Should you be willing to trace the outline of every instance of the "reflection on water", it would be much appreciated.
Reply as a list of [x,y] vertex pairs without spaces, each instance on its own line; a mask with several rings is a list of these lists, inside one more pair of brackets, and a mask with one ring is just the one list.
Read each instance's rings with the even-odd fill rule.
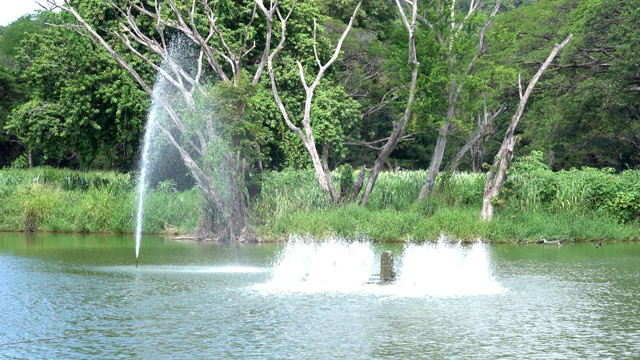
[[[271,358],[285,359],[328,358],[373,359],[422,358],[426,359],[509,358],[571,359],[586,358],[634,358],[640,354],[640,289],[640,244],[608,244],[598,249],[589,244],[567,244],[561,247],[493,245],[475,253],[469,247],[457,258],[443,248],[421,278],[449,278],[450,263],[483,263],[487,266],[466,268],[468,287],[485,276],[473,272],[489,270],[490,278],[507,291],[461,296],[401,296],[363,291],[271,292],[255,288],[273,281],[286,246],[280,245],[225,246],[214,244],[180,243],[152,237],[144,239],[140,267],[135,269],[131,237],[59,236],[39,235],[26,240],[21,234],[0,234],[0,358],[84,359],[89,358]],[[340,268],[340,256],[359,256],[373,268],[382,247],[354,248],[335,247],[322,256],[336,255],[336,267]],[[384,246],[398,255],[398,270],[410,262],[405,247],[390,245]],[[413,249],[418,263],[437,249],[433,247]]]

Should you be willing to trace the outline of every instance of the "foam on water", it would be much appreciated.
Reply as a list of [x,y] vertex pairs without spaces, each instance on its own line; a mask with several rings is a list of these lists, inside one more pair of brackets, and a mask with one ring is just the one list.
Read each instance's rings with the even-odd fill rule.
[[266,293],[316,293],[323,292],[362,293],[406,297],[449,297],[499,294],[506,291],[495,279],[491,272],[491,263],[487,245],[480,242],[470,246],[455,244],[442,237],[437,243],[411,244],[406,245],[400,254],[395,254],[395,265],[397,280],[391,284],[381,285],[372,280],[372,275],[380,272],[380,254],[369,242],[351,242],[336,240],[322,242],[306,241],[299,238],[289,241],[276,261],[271,279],[266,283],[253,286],[253,289]]

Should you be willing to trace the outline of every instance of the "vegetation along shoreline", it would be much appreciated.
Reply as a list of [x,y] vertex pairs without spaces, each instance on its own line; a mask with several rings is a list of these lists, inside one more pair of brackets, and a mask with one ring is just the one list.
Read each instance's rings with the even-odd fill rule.
[[[312,171],[292,171],[272,172],[264,176],[261,194],[251,206],[253,226],[260,241],[282,241],[295,234],[308,235],[318,239],[336,238],[369,240],[375,242],[434,241],[443,235],[463,241],[481,240],[499,243],[518,243],[561,240],[574,241],[640,241],[640,203],[636,198],[640,193],[640,171],[630,170],[617,175],[609,170],[586,169],[552,172],[529,157],[516,163],[507,183],[504,195],[496,201],[497,211],[494,221],[488,222],[479,219],[484,174],[457,173],[449,177],[438,177],[435,196],[430,201],[415,203],[425,171],[381,172],[377,191],[365,208],[349,201],[334,205],[327,203],[321,190],[314,184]],[[85,172],[48,168],[0,170],[0,193],[2,197],[0,231],[76,232],[97,233],[131,233],[135,225],[135,177],[111,172]],[[202,197],[197,189],[177,189],[174,182],[160,182],[148,192],[143,232],[150,234],[183,235],[191,233],[198,225]],[[335,177],[345,183],[349,183],[348,172],[336,172]]]

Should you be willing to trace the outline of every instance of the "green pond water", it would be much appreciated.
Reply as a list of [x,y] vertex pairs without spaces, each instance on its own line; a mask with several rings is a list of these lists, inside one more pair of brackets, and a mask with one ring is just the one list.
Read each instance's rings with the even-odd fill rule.
[[[296,244],[224,245],[174,241],[158,237],[143,237],[139,267],[135,268],[134,236],[97,236],[0,233],[0,359],[468,359],[619,359],[640,358],[640,243],[610,243],[598,248],[592,244],[538,245],[499,245],[468,247],[441,245],[405,247],[401,245],[351,245],[337,241],[322,246],[303,241]],[[383,250],[392,250],[396,256],[398,283],[382,286],[375,284],[376,260]]]

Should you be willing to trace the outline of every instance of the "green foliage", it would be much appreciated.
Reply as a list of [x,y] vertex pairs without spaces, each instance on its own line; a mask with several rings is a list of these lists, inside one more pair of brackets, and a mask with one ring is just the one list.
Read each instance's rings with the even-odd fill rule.
[[595,169],[586,167],[581,170],[574,169],[567,171],[552,172],[542,161],[542,153],[534,152],[530,155],[517,160],[509,171],[503,194],[497,204],[507,205],[508,211],[518,212],[523,211],[527,212],[550,211],[559,213],[568,211],[577,214],[586,214],[596,211],[601,214],[622,223],[628,223],[640,220],[640,216],[638,201],[640,193],[640,187],[638,180],[640,175],[638,171],[628,170],[620,174],[616,174],[613,168]]
[[15,58],[21,45],[20,42],[31,34],[37,33],[43,31],[45,27],[45,21],[42,17],[31,15],[24,15],[7,26],[0,35],[0,59],[4,66],[12,67],[15,66]]
[[[392,22],[396,17],[395,3],[382,0],[372,0],[363,2],[355,20],[354,26],[357,28],[362,28],[376,32],[378,37],[384,38]],[[324,0],[318,0],[317,2],[323,14],[339,20],[347,24],[359,0],[346,0],[342,1]]]
[[[8,169],[0,170],[0,195],[4,200],[0,205],[0,210],[4,215],[0,220],[0,230],[23,231],[89,232],[128,233],[133,231],[135,224],[135,190],[129,175],[110,172],[78,172],[47,168],[36,168],[28,170]],[[146,197],[143,230],[149,233],[179,232],[184,233],[195,228],[201,196],[198,190],[194,189],[177,193],[170,184],[166,183],[157,189],[151,189]]]
[[340,193],[339,191],[340,197],[344,200],[352,200],[348,197],[350,197],[354,189],[355,183],[354,178],[354,174],[352,166],[348,164],[340,166],[341,167],[337,170],[339,174]]
[[[323,146],[327,146],[331,165],[338,163],[347,155],[347,149],[345,143],[347,137],[360,121],[360,104],[349,97],[342,86],[329,85],[329,81],[323,81],[316,90],[311,108],[311,124],[316,144],[320,152]],[[275,169],[284,166],[294,168],[304,168],[311,167],[311,160],[302,142],[296,134],[291,131],[285,123],[266,84],[264,90],[258,94],[252,103],[254,112],[270,129],[276,142],[271,142],[272,153],[285,158],[277,162],[273,159]],[[299,76],[292,62],[285,62],[287,73],[277,77],[285,83],[282,89],[279,85],[279,92],[285,106],[295,125],[300,126],[304,109],[305,96],[299,84]]]
[[260,222],[268,224],[277,219],[297,211],[322,211],[328,208],[326,198],[319,186],[317,180],[315,173],[311,170],[305,170],[295,171],[285,170],[287,171],[265,173],[262,178],[262,191],[254,206],[254,215]]
[[438,202],[432,195],[420,202],[417,202],[414,206],[413,210],[417,211],[420,214],[425,217],[429,217],[433,216],[436,212],[438,208]]
[[129,174],[120,174],[113,172],[81,172],[45,167],[39,167],[26,170],[18,169],[5,169],[0,171],[2,184],[6,186],[16,186],[23,183],[38,183],[60,188],[66,191],[72,191],[76,190],[85,191],[91,188],[102,189],[106,189],[117,194],[123,194],[134,190],[133,180]]
[[[573,184],[593,184],[581,193],[581,201],[588,202],[603,199],[600,204],[576,205],[577,209],[558,209],[551,206],[540,206],[534,211],[509,205],[497,213],[494,221],[487,223],[479,219],[480,204],[464,205],[460,202],[449,203],[446,196],[437,196],[417,205],[405,204],[402,211],[395,210],[392,203],[386,208],[361,207],[356,204],[328,206],[321,191],[317,187],[314,174],[309,171],[289,171],[267,174],[261,197],[254,207],[254,220],[263,239],[281,240],[292,234],[309,234],[318,238],[339,237],[377,241],[433,241],[443,234],[457,239],[473,241],[480,238],[492,241],[536,241],[542,239],[568,239],[592,241],[617,239],[626,240],[637,238],[640,228],[638,220],[638,200],[640,172],[630,171],[619,174],[593,169],[557,173],[558,178],[565,181],[573,177]],[[134,228],[135,209],[135,195],[129,176],[112,173],[83,173],[44,168],[27,170],[8,169],[0,171],[0,195],[4,200],[0,205],[0,230],[130,233]],[[144,231],[150,233],[183,233],[195,228],[203,201],[201,193],[196,189],[178,192],[172,182],[163,182],[155,189],[149,189],[145,204]],[[72,187],[69,179],[81,179]],[[398,183],[407,178],[396,177]],[[559,205],[559,198],[550,202]]]
[[200,209],[204,201],[201,192],[196,188],[185,191],[178,192],[170,186],[168,187],[155,189],[149,192],[146,197],[143,221],[143,231],[150,233],[159,232],[173,234],[182,234],[190,232],[196,229],[198,218],[201,212]]
[[[16,136],[30,150],[41,153],[49,163],[83,167],[114,168],[129,169],[133,162],[148,103],[146,96],[116,64],[107,52],[67,27],[53,26],[24,37],[17,52],[16,61],[21,79],[30,90],[29,101],[14,108],[5,129]],[[65,23],[67,14],[46,14],[47,21],[58,24]],[[69,158],[78,160],[69,163]]]
[[45,157],[59,157],[63,155],[66,149],[61,139],[64,134],[64,109],[60,104],[44,102],[41,100],[31,100],[14,109],[5,128],[8,132],[17,136],[26,147],[32,149],[42,149]]
[[267,128],[263,126],[261,118],[256,109],[257,103],[263,99],[256,97],[256,87],[250,84],[250,78],[246,73],[236,79],[235,85],[222,82],[203,86],[204,94],[196,92],[196,110],[189,116],[185,116],[185,123],[188,127],[187,135],[195,137],[198,131],[206,132],[207,121],[210,120],[212,128],[221,140],[226,140],[227,145],[232,152],[240,152],[243,158],[249,163],[268,160],[260,150],[273,137]]
[[493,241],[507,241],[553,239],[569,239],[584,240],[621,239],[627,240],[636,238],[640,226],[637,197],[640,192],[640,172],[631,170],[620,174],[590,168],[552,173],[541,161],[541,153],[534,153],[516,161],[508,176],[509,192],[504,198],[494,221],[488,223],[480,220],[479,216],[485,179],[484,175],[459,173],[453,175],[437,195],[419,203],[414,203],[424,176],[423,172],[406,171],[395,173],[380,173],[385,179],[366,207],[359,207],[355,203],[328,207],[311,171],[285,171],[266,175],[262,195],[254,207],[259,233],[269,239],[282,239],[291,234],[310,234],[319,238],[339,236],[354,239],[368,238],[375,241],[436,240],[441,233],[463,240],[475,240],[479,237]]
[[443,174],[439,180],[440,183],[445,186],[440,186],[441,189],[434,195],[441,197],[443,201],[450,205],[474,205],[482,203],[482,199],[484,191],[484,187],[486,182],[486,174],[482,173],[467,173],[464,172],[451,175]]
[[15,137],[8,135],[2,130],[6,123],[7,118],[12,109],[20,105],[25,99],[27,91],[26,87],[18,81],[14,70],[0,66],[0,168],[9,165],[23,152],[23,148],[18,144]]
[[637,145],[640,138],[638,92],[630,91],[638,86],[638,48],[640,12],[634,1],[619,1],[615,2],[596,0],[579,1],[573,0],[545,0],[507,12],[496,19],[496,25],[512,35],[510,41],[492,42],[500,46],[496,62],[508,66],[512,64],[524,64],[517,67],[529,76],[539,67],[553,42],[558,42],[569,33],[574,34],[574,38],[562,53],[554,70],[546,72],[523,117],[521,129],[524,151],[538,150],[547,154],[549,165],[555,170],[587,166],[598,168],[612,167],[619,171],[637,166],[639,158]]
[[408,209],[418,196],[426,175],[426,171],[402,171],[398,172],[380,172],[375,185],[376,187],[366,207],[373,209],[392,209],[400,211]]
[[23,226],[23,230],[28,231],[37,231],[41,223],[46,223],[57,204],[58,198],[49,188],[37,183],[32,183],[17,189],[17,197],[23,201],[18,204],[21,211],[21,218]]

